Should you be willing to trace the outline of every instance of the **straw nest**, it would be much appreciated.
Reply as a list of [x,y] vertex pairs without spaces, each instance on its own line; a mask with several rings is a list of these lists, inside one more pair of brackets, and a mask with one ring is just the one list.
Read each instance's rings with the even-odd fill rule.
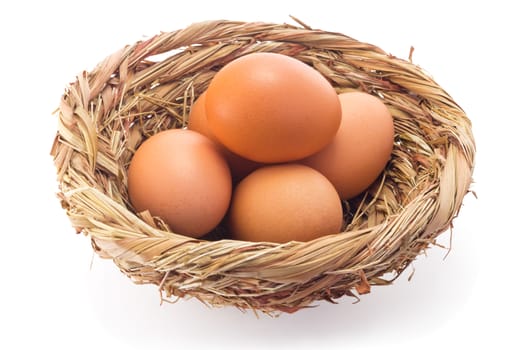
[[[370,291],[371,286],[389,284],[424,250],[435,243],[438,235],[450,228],[470,187],[475,153],[475,146],[469,119],[455,101],[418,66],[388,54],[379,48],[338,33],[315,30],[298,21],[298,25],[220,21],[210,21],[191,25],[184,29],[160,34],[125,47],[106,58],[90,72],[82,72],[65,91],[58,110],[58,129],[51,152],[57,168],[60,200],[74,228],[90,238],[94,251],[103,258],[110,258],[134,283],[159,285],[162,300],[177,300],[182,297],[194,297],[212,306],[232,305],[242,309],[254,309],[266,313],[293,312],[320,300],[332,301],[345,295],[356,296]],[[185,127],[190,107],[220,67],[241,55],[264,51],[292,56],[312,66],[325,76],[339,92],[351,89],[362,90],[380,97],[390,109],[395,122],[395,144],[391,160],[383,174],[367,192],[351,201],[344,202],[346,224],[345,231],[308,242],[290,242],[283,244],[248,242],[232,240],[219,228],[206,240],[191,239],[171,232],[162,221],[145,213],[134,213],[127,195],[127,167],[134,152],[143,140],[161,130]]]

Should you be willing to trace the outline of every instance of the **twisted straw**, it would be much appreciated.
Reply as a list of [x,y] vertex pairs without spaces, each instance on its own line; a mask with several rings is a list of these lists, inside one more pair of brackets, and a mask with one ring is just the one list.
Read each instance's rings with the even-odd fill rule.
[[[58,112],[58,129],[51,153],[54,158],[59,184],[58,195],[76,231],[90,237],[93,249],[102,257],[112,259],[119,269],[136,283],[152,283],[159,286],[164,300],[176,300],[181,297],[194,297],[212,306],[232,305],[242,309],[255,309],[266,313],[293,312],[320,300],[332,301],[345,295],[356,296],[370,291],[371,286],[389,284],[424,250],[436,242],[436,237],[450,227],[470,186],[475,154],[475,146],[469,119],[452,98],[416,65],[388,54],[376,46],[361,42],[342,34],[312,29],[299,22],[300,26],[282,24],[209,21],[191,25],[184,29],[161,34],[125,47],[106,58],[93,71],[80,74],[63,95]],[[392,158],[383,174],[365,194],[353,200],[344,202],[346,225],[345,231],[308,242],[264,243],[231,240],[219,229],[214,234],[215,240],[196,240],[171,232],[162,221],[147,214],[132,212],[127,193],[127,167],[134,152],[143,140],[161,130],[185,126],[190,105],[202,93],[217,70],[226,63],[242,55],[263,51],[276,52],[294,57],[314,67],[327,78],[338,91],[362,90],[380,97],[389,108],[394,118],[396,136]]]

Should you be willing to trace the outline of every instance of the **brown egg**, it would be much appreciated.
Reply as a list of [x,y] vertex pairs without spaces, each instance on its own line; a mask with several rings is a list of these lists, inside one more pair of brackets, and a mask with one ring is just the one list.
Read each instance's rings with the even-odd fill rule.
[[189,130],[172,129],[160,132],[149,138],[138,148],[131,161],[128,172],[128,191],[131,202],[137,212],[149,210],[152,215],[162,218],[174,232],[192,237],[199,237],[207,233],[220,223],[225,215],[230,203],[232,186],[230,172],[227,163],[212,141],[199,133]]
[[298,164],[282,164],[268,166],[257,169],[241,181],[234,190],[228,219],[229,225],[233,238],[248,241],[262,241],[282,243],[290,241],[308,241],[326,235],[340,232],[343,218],[341,202],[337,193],[332,184],[319,172],[309,167]]
[[209,127],[205,111],[205,107],[206,91],[197,98],[190,111],[188,125],[188,129],[198,132],[209,138],[216,143],[217,147],[224,156],[229,164],[233,181],[235,184],[251,172],[261,166],[262,164],[244,158],[232,152],[222,145],[218,139],[214,136]]
[[217,141],[216,140],[210,131],[208,125],[206,118],[205,109],[205,103],[206,91],[204,91],[195,101],[191,107],[189,115],[188,120],[187,128],[194,131],[198,132],[209,138],[213,141]]
[[378,97],[362,92],[347,92],[339,95],[342,108],[342,120],[341,125],[333,141],[321,151],[299,162],[317,169],[333,183],[341,198],[346,199],[356,196],[369,187],[383,170],[391,156],[394,138],[394,129],[393,118],[385,105]]
[[225,65],[212,79],[208,88],[205,106],[210,128],[223,145],[233,152],[245,158],[264,163],[277,163],[301,159],[318,151],[328,144],[337,131],[341,120],[341,109],[337,94],[328,81],[316,70],[297,59],[285,55],[273,53],[252,53],[236,59]]

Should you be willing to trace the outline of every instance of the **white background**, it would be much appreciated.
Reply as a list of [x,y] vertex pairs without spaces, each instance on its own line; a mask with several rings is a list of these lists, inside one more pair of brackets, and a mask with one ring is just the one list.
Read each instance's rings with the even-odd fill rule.
[[[463,5],[458,1],[423,2],[419,1],[318,1],[308,4],[297,1],[234,2],[226,1],[136,1],[118,2],[89,0],[80,2],[20,1],[0,5],[0,204],[0,349],[37,348],[110,349],[181,349],[190,348],[247,349],[255,348],[316,349],[429,349],[493,347],[500,349],[523,348],[522,322],[525,309],[523,293],[524,205],[523,151],[525,74],[523,70],[524,49],[522,13],[512,1],[476,2]],[[49,152],[58,121],[52,114],[65,87],[83,69],[89,70],[107,55],[123,46],[157,33],[182,28],[192,22],[209,19],[227,19],[292,23],[290,13],[315,28],[342,32],[357,39],[373,43],[398,57],[407,58],[410,46],[415,46],[413,61],[426,69],[465,110],[471,119],[478,148],[473,188],[479,198],[467,195],[459,217],[454,222],[451,252],[445,260],[446,250],[435,247],[416,260],[414,278],[407,282],[411,267],[392,286],[375,288],[356,305],[351,298],[340,299],[338,306],[320,302],[317,307],[274,319],[228,308],[212,310],[193,300],[159,306],[159,294],[153,286],[135,286],[108,261],[93,256],[88,238],[75,234],[56,198],[55,172]],[[444,234],[440,242],[449,245],[450,234]]]

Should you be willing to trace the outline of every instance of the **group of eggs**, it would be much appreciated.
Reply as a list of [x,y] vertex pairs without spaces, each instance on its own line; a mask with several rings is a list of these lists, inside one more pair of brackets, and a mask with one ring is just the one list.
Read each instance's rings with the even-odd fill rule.
[[167,223],[173,232],[196,238],[202,237],[220,225],[224,225],[233,239],[272,242],[305,241],[340,232],[343,222],[342,200],[356,196],[368,188],[381,173],[391,156],[394,139],[393,119],[387,107],[378,97],[362,92],[345,92],[338,94],[325,77],[312,67],[295,58],[275,53],[251,53],[231,61],[216,73],[205,92],[200,95],[191,108],[187,128],[161,131],[145,140],[135,152],[128,169],[128,192],[131,203],[137,212],[147,210]]

